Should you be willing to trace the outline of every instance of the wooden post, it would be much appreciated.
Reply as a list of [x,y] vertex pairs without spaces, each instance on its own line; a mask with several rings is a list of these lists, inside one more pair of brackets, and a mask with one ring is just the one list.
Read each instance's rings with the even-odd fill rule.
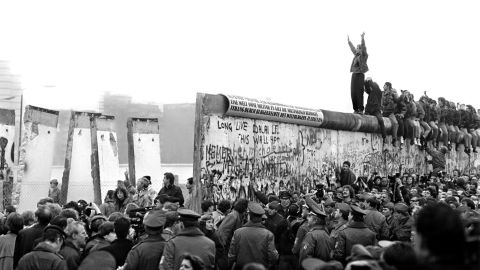
[[73,143],[73,134],[75,126],[75,120],[76,116],[74,111],[71,111],[71,115],[67,139],[67,143],[65,159],[63,177],[62,175],[61,197],[60,201],[62,205],[66,203],[67,199],[68,191],[69,181],[71,166],[71,162]]
[[129,180],[130,184],[135,186],[135,181],[136,177],[135,172],[135,155],[134,151],[133,132],[133,120],[134,119],[130,118],[127,121],[127,133],[128,153],[128,164],[129,172],[128,170],[129,176]]
[[98,145],[97,136],[97,125],[96,120],[99,115],[92,114],[90,117],[90,121],[91,143],[91,172],[93,183],[94,198],[94,202],[98,205],[100,205],[102,201],[101,196],[100,172],[99,163]]
[[202,138],[203,138],[202,134],[204,121],[203,112],[204,105],[203,104],[205,94],[197,93],[196,100],[195,118],[194,137],[194,143],[193,166],[193,183],[192,198],[191,209],[201,214],[201,201],[203,197],[203,186],[201,180],[201,161],[202,155],[201,151],[203,150],[202,143],[203,145]]

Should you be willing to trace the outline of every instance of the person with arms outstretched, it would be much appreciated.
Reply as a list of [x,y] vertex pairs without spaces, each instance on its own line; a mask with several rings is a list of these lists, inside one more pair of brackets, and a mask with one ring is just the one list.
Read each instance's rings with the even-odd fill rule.
[[363,114],[364,106],[363,102],[364,100],[364,88],[365,74],[368,70],[367,60],[368,58],[364,37],[365,33],[362,33],[361,38],[361,44],[354,48],[354,46],[347,35],[348,43],[351,49],[354,56],[351,66],[350,72],[352,72],[351,85],[351,96],[354,112],[354,113]]

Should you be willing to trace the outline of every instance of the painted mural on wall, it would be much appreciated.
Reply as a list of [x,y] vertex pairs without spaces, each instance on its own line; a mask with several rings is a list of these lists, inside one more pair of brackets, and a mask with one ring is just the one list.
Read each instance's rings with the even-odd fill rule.
[[[351,162],[353,170],[357,176],[369,177],[374,171],[381,175],[392,175],[403,172],[422,174],[431,170],[425,153],[416,146],[407,145],[400,150],[389,145],[382,146],[382,138],[377,134],[331,130],[305,126],[244,118],[212,115],[204,116],[205,124],[202,131],[201,176],[205,192],[204,196],[218,201],[222,199],[254,198],[254,191],[260,191],[266,194],[277,193],[283,189],[299,190],[306,193],[312,192],[318,184],[328,185],[335,182],[343,162],[347,160]],[[465,171],[470,166],[467,154],[452,152],[447,155],[450,165],[448,169],[459,168]],[[470,160],[475,160],[473,155]]]

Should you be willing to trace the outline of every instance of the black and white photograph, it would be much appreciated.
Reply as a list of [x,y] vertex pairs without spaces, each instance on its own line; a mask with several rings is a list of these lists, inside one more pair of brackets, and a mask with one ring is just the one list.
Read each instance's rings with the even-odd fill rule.
[[0,0],[0,270],[480,270],[480,2],[472,0],[381,1],[193,0],[172,1],[92,0],[76,1],[52,0]]

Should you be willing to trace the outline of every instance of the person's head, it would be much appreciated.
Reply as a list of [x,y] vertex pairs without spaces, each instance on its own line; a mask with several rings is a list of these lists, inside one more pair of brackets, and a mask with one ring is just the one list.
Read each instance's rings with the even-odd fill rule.
[[266,214],[271,217],[275,215],[281,207],[280,203],[277,201],[273,201],[268,204],[268,208]]
[[107,221],[107,219],[105,216],[101,215],[97,215],[93,217],[92,218],[90,221],[90,229],[93,235],[99,232],[99,229],[101,225]]
[[118,239],[126,239],[129,233],[130,227],[130,223],[129,219],[124,217],[121,217],[114,221],[114,231]]
[[335,217],[336,219],[340,219],[340,218],[344,220],[348,221],[350,212],[350,208],[348,205],[348,204],[343,203],[339,203],[338,205],[337,203],[337,208],[335,211]]
[[367,209],[373,209],[377,210],[379,205],[379,201],[374,197],[369,197],[366,201]]
[[71,201],[67,203],[63,206],[63,209],[72,209],[78,212],[79,214],[80,210],[78,203],[74,201]]
[[361,54],[362,52],[362,47],[359,43],[356,47],[356,54]]
[[128,192],[125,189],[121,188],[117,188],[114,195],[116,200],[120,201],[124,201],[128,196]]
[[110,202],[114,200],[114,196],[115,192],[114,190],[108,190],[106,195],[104,199],[104,202]]
[[229,211],[231,208],[231,204],[229,200],[222,200],[218,203],[217,207],[217,211],[218,210],[224,214],[226,215]]
[[6,225],[10,232],[16,234],[22,229],[23,229],[23,225],[24,225],[22,216],[19,214],[15,212],[14,213],[10,213],[7,217],[6,221]]
[[248,200],[244,199],[238,199],[234,204],[233,209],[241,214],[242,214],[246,212],[248,208]]
[[448,258],[462,262],[464,254],[466,242],[464,228],[459,213],[444,203],[432,203],[424,206],[419,212],[415,222],[416,237],[415,238],[415,250],[418,256],[424,258]]
[[174,185],[174,181],[175,179],[173,174],[169,172],[168,172],[164,174],[164,178],[163,180],[164,186],[169,187]]
[[123,214],[119,212],[113,212],[113,214],[112,212],[108,218],[108,222],[109,221],[115,222],[118,219],[125,216],[123,215],[125,214]]
[[35,216],[33,212],[28,210],[29,211],[26,211],[22,212],[21,216],[22,216],[24,222],[24,226],[28,227],[35,223]]
[[50,203],[46,205],[48,206],[46,207],[49,207],[51,213],[52,219],[59,215],[60,215],[60,214],[62,210],[61,206],[59,204],[55,203]]
[[99,227],[99,236],[103,237],[106,240],[111,243],[112,242],[117,239],[117,237],[114,228],[114,223],[112,222],[108,222],[108,221],[104,223]]
[[48,197],[47,198],[43,198],[38,201],[37,203],[37,207],[46,205],[48,203],[53,203],[53,199]]
[[57,216],[51,220],[50,225],[55,225],[65,230],[67,226],[67,218],[61,216]]
[[60,216],[67,218],[71,218],[75,220],[79,220],[79,215],[77,211],[73,209],[69,208],[65,209],[63,209],[60,214]]
[[348,161],[344,161],[342,166],[342,170],[349,170],[351,165],[352,164]]
[[204,200],[206,201],[202,201],[201,205],[202,213],[212,213],[214,210],[214,206],[213,202],[209,200]]
[[201,258],[197,256],[186,253],[181,258],[181,264],[179,270],[203,270],[205,269],[205,265]]
[[63,244],[66,237],[66,235],[62,228],[59,227],[54,225],[50,225],[45,228],[43,233],[42,240],[49,243],[51,247],[53,247],[54,251],[59,252]]
[[58,180],[56,179],[52,179],[50,182],[50,188],[57,188],[58,186]]
[[394,266],[397,270],[404,270],[415,269],[417,262],[416,264],[417,259],[414,251],[411,245],[407,243],[403,242],[397,242],[390,246],[385,249],[382,255],[383,261],[390,266]]
[[386,91],[389,90],[393,89],[392,88],[392,84],[389,82],[385,82],[383,89]]
[[324,216],[320,216],[312,212],[310,212],[310,213],[307,217],[307,221],[309,226],[311,227],[317,225],[325,225],[325,218]]
[[383,206],[382,210],[382,214],[386,217],[388,218],[388,217],[392,216],[394,209],[394,204],[392,203],[387,203]]
[[187,179],[186,187],[189,193],[192,193],[193,187],[193,178],[191,177]]
[[214,220],[212,215],[205,215],[201,217],[199,221],[201,229],[204,230],[204,229],[207,231],[213,231],[214,229]]
[[345,185],[344,187],[343,185],[342,196],[344,198],[352,198],[354,196],[354,192],[353,188],[349,185]]
[[38,207],[35,213],[35,216],[39,224],[42,225],[46,226],[50,221],[51,219],[51,214],[50,209],[46,206],[42,206]]
[[75,219],[69,218],[67,220],[67,228],[64,230],[67,235],[77,247],[85,247],[87,235],[83,222],[74,220]]

